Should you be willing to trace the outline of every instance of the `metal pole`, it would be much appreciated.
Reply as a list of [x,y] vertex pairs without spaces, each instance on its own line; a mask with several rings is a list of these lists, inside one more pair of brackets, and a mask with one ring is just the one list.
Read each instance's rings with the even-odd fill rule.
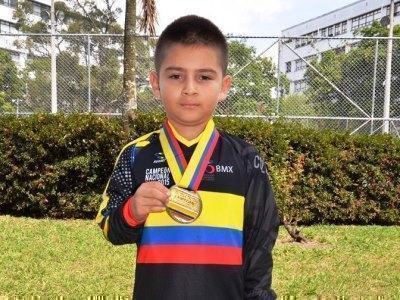
[[[387,51],[387,62],[386,71],[385,88],[384,107],[384,111],[383,118],[388,119],[390,116],[390,103],[391,81],[391,73],[392,57],[393,39],[392,41],[393,35],[393,31],[394,23],[393,25],[394,13],[394,0],[391,0],[390,11],[390,18],[389,37]],[[384,120],[384,124],[382,132],[384,133],[388,133],[389,131],[389,120],[385,121]]]
[[280,72],[280,68],[281,44],[281,38],[278,38],[278,54],[277,71],[277,99],[276,112],[276,116],[279,116],[280,94],[280,79],[281,75]]
[[370,134],[372,134],[374,130],[373,128],[374,126],[374,112],[375,106],[376,88],[377,65],[378,59],[379,41],[380,40],[376,40],[375,47],[374,69],[373,78],[373,85],[372,98],[371,117],[371,127]]
[[51,18],[51,112],[53,113],[57,113],[57,82],[56,73],[57,75],[56,66],[56,59],[55,38],[55,17],[54,0],[51,0],[51,14],[50,12]]
[[87,43],[88,49],[88,112],[91,112],[91,50],[90,46],[91,42],[90,35],[87,35],[87,37],[88,45]]

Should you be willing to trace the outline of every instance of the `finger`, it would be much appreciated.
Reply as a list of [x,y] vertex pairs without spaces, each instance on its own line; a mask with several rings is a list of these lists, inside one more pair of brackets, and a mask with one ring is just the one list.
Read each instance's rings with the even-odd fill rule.
[[151,206],[153,207],[148,207],[148,212],[150,213],[163,212],[167,209],[163,206]]
[[157,206],[161,207],[165,207],[166,205],[166,203],[157,199],[151,198],[145,198],[143,202],[142,203],[143,206],[150,207]]
[[152,187],[157,189],[161,191],[161,192],[168,193],[169,191],[169,189],[163,185],[163,184],[158,181],[152,181],[145,183],[148,184],[148,187]]
[[[143,197],[147,198],[156,199],[166,204],[168,202],[169,194],[166,193],[159,190],[159,189],[152,187],[153,188],[146,189],[145,193],[142,194]],[[168,191],[169,193],[169,190]]]

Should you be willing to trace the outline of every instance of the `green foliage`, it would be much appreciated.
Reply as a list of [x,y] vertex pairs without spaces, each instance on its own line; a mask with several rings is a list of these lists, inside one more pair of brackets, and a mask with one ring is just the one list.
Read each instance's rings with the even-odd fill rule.
[[[291,222],[312,223],[400,224],[400,198],[400,140],[387,135],[359,136],[303,128],[297,124],[287,124],[280,121],[274,124],[260,120],[244,120],[232,118],[216,118],[218,128],[235,135],[255,145],[267,163],[282,218]],[[121,120],[90,115],[36,115],[25,118],[0,117],[0,212],[18,215],[85,218],[94,216],[98,207],[101,194],[111,173],[117,154],[127,142],[138,136],[160,128],[165,115],[139,115],[133,122],[131,136],[123,132]]]
[[36,115],[27,118],[19,119],[11,117],[0,117],[1,136],[0,149],[0,191],[2,198],[0,205],[0,211],[13,213],[19,215],[86,218],[92,216],[98,205],[98,193],[104,187],[121,145],[128,139],[123,132],[119,121],[115,119],[100,118],[90,115],[59,115],[55,116],[43,115]]
[[[88,109],[88,92],[89,88],[88,75],[89,62],[88,57],[90,52],[91,90],[91,111],[114,112],[122,105],[122,74],[120,74],[120,61],[122,56],[123,38],[119,36],[92,36],[89,42],[86,36],[65,35],[61,37],[55,36],[57,54],[58,109],[62,112],[74,112]],[[106,3],[102,5],[92,0],[86,1],[73,1],[68,4],[60,1],[55,3],[56,32],[70,34],[82,33],[107,34],[120,34],[124,31],[116,21],[122,11],[115,3]],[[51,83],[50,72],[50,37],[41,35],[30,35],[25,39],[18,42],[17,46],[26,50],[30,54],[23,78],[27,88],[27,93],[24,104],[29,111],[40,112],[49,112],[51,103],[50,87]],[[51,27],[47,12],[42,13],[44,17],[40,20],[31,17],[33,7],[31,1],[19,1],[14,16],[17,21],[17,27],[21,32],[38,33],[50,33]],[[64,18],[60,19],[61,12]]]
[[305,95],[301,94],[294,94],[288,95],[280,98],[279,107],[279,113],[283,116],[316,116],[317,114],[316,109],[309,103],[308,99]]
[[4,50],[0,50],[0,112],[9,112],[13,111],[12,101],[17,100],[22,98],[23,91],[23,87],[22,82],[19,77],[17,68],[15,64],[12,60],[10,53]]
[[255,48],[247,46],[243,41],[232,41],[228,43],[229,49],[229,55],[230,59],[228,67],[228,72],[233,78],[233,85],[230,91],[224,110],[219,111],[219,113],[226,114],[269,114],[273,108],[271,94],[272,89],[276,86],[275,67],[271,59],[263,57],[257,57]]

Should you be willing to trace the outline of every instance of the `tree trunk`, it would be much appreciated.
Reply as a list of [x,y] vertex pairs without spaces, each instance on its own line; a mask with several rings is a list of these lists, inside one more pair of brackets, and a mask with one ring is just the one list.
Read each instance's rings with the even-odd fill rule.
[[284,220],[283,223],[285,228],[288,232],[295,242],[303,243],[307,243],[308,241],[301,233],[297,228],[297,226],[295,225],[291,225],[288,221]]
[[125,24],[124,33],[124,66],[123,81],[125,113],[124,117],[126,122],[125,121],[125,125],[129,127],[128,123],[130,118],[134,117],[135,111],[137,108],[137,94],[135,77],[136,51],[135,45],[136,23],[136,0],[126,0]]

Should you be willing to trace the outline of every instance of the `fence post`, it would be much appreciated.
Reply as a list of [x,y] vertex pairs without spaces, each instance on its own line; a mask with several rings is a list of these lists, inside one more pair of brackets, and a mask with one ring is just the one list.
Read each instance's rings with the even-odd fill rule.
[[280,76],[281,78],[280,69],[281,44],[281,37],[279,37],[278,40],[278,53],[277,70],[277,97],[276,114],[277,118],[279,115],[280,94]]
[[88,58],[87,62],[88,66],[88,112],[91,112],[91,39],[89,33],[87,36]]
[[394,16],[394,0],[391,0],[390,11],[390,17],[389,36],[387,50],[387,61],[386,70],[385,89],[383,117],[387,120],[383,120],[383,133],[389,133],[389,128],[390,108],[390,104],[391,82],[391,76],[392,60],[393,38]]
[[377,38],[375,45],[375,52],[374,63],[373,82],[372,100],[371,115],[371,127],[370,134],[372,134],[374,129],[374,112],[375,106],[376,88],[377,65],[378,59],[379,41]]
[[54,0],[51,0],[51,112],[53,113],[57,113],[58,109],[57,104],[57,81],[56,60],[56,55],[55,34],[55,15]]

